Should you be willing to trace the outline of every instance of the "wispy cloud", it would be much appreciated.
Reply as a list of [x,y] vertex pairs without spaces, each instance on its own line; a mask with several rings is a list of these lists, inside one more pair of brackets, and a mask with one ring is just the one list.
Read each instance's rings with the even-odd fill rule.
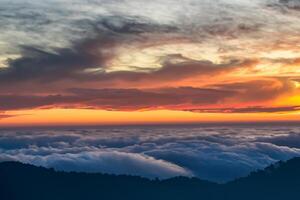
[[[161,1],[114,0],[110,1],[103,0],[33,1],[29,2],[21,0],[14,1],[0,0],[2,6],[0,10],[0,26],[4,28],[0,35],[0,77],[0,86],[1,110],[37,108],[68,107],[116,110],[167,109],[198,111],[221,111],[230,108],[230,112],[274,112],[298,110],[294,102],[286,101],[278,105],[273,102],[280,98],[300,95],[296,82],[300,73],[295,67],[298,63],[299,56],[298,33],[300,29],[297,13],[278,12],[278,8],[296,10],[298,5],[296,1],[279,1],[275,0],[253,1],[227,1],[223,0],[212,2],[207,0]],[[222,109],[211,104],[223,103]]]

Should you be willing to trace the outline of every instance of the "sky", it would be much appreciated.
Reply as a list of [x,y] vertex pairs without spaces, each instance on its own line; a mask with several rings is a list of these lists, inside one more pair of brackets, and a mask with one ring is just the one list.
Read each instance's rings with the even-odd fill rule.
[[284,161],[300,155],[300,126],[196,126],[192,126],[163,126],[159,127],[147,126],[132,126],[128,127],[84,128],[77,129],[69,128],[36,129],[0,130],[0,162],[11,160],[52,168],[62,171],[97,172],[115,174],[137,175],[153,179],[158,178],[163,179],[178,176],[196,177],[216,182],[224,182],[248,175],[249,173],[258,169],[262,169],[280,160]]
[[167,0],[163,1],[125,0],[0,0],[0,126],[109,124],[180,123],[238,121],[298,121],[300,113],[300,0]]

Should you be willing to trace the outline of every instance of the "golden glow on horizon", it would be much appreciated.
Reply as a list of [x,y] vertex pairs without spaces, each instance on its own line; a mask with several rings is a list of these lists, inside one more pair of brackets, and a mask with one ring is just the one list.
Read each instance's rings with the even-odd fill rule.
[[294,105],[299,106],[300,104],[300,95],[293,95],[295,96],[290,96],[286,98],[283,100],[282,100],[281,104],[290,105]]
[[120,112],[120,111],[89,110],[86,109],[47,109],[43,110],[29,110],[8,112],[7,114],[15,115],[17,116],[0,119],[0,126],[23,126],[64,125],[93,125],[128,124],[149,124],[180,123],[190,123],[213,122],[243,122],[276,121],[296,121],[300,119],[300,112],[284,113],[247,113],[243,114],[235,113],[222,113],[196,113],[180,111],[159,110],[153,111]]

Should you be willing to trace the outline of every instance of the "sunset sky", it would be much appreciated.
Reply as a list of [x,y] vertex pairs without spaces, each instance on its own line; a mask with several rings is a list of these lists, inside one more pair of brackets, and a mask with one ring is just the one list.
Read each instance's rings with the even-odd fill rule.
[[251,121],[300,121],[300,0],[151,0],[29,0],[0,0],[0,126],[54,125],[176,123]]

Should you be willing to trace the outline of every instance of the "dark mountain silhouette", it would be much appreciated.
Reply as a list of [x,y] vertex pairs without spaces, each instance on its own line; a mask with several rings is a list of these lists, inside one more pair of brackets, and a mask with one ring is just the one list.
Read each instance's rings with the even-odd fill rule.
[[121,199],[128,200],[192,200],[196,199],[213,200],[261,200],[280,200],[295,200],[300,198],[300,158],[295,158],[285,162],[280,162],[270,166],[263,170],[257,171],[252,173],[248,176],[225,184],[218,184],[194,178],[179,177],[166,180],[151,180],[135,176],[80,173],[70,172],[57,172],[53,169],[49,169],[16,162],[6,162],[0,163],[0,200],[90,200],[94,199],[113,200],[117,200]]

